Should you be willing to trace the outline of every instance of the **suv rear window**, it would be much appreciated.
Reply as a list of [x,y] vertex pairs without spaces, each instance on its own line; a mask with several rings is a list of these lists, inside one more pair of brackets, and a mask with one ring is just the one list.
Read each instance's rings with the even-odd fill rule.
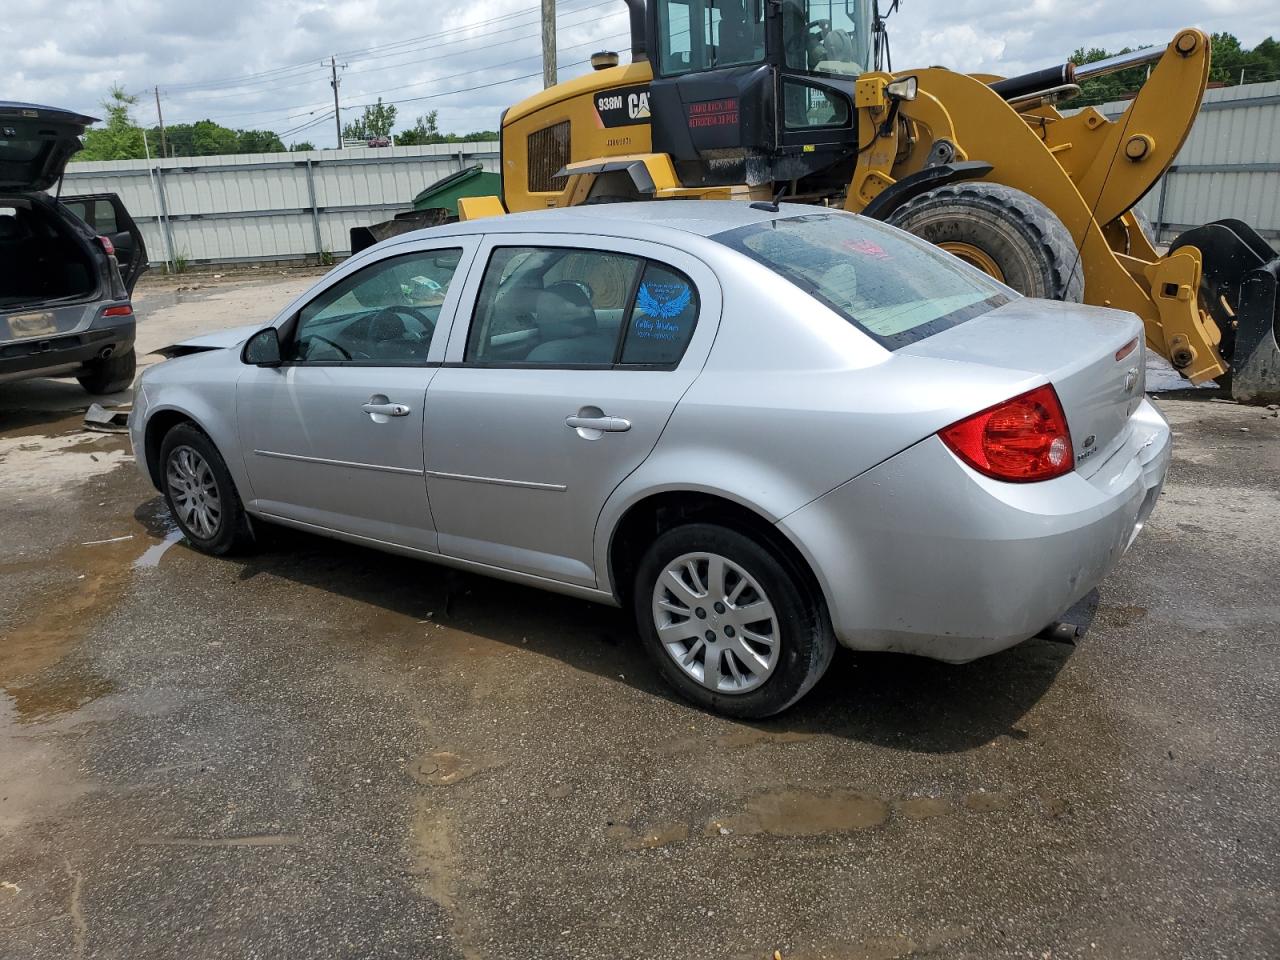
[[994,309],[1012,298],[1012,291],[924,241],[871,220],[848,214],[826,213],[776,219],[717,234],[714,239],[754,259],[806,291],[888,349],[898,349]]

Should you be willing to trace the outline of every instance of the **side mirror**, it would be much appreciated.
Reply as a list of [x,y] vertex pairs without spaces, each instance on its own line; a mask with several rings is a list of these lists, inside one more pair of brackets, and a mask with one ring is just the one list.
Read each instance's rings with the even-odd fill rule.
[[242,359],[243,363],[264,367],[276,367],[282,364],[281,349],[278,330],[274,327],[267,327],[251,336],[245,344],[242,353]]

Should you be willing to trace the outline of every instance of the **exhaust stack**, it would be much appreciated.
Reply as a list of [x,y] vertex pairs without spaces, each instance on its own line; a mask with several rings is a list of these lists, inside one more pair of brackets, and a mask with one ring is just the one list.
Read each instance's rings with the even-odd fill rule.
[[631,52],[633,63],[640,62],[647,58],[647,46],[645,36],[645,27],[646,13],[645,0],[625,0],[630,12]]

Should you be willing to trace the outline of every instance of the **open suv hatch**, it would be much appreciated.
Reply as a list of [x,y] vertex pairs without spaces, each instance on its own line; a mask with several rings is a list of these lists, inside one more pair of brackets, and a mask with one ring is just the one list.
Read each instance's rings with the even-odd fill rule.
[[95,118],[48,106],[0,101],[0,382],[46,376],[73,376],[92,394],[112,393],[129,387],[135,372],[135,322],[130,297],[136,280],[147,267],[147,255],[141,232],[116,194],[101,194],[57,199],[46,192],[60,180],[68,160],[81,148],[80,135]]

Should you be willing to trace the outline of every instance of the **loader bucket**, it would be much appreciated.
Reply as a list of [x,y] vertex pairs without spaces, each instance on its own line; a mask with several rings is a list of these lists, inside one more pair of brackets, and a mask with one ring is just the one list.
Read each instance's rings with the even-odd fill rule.
[[1252,403],[1280,401],[1280,256],[1252,228],[1238,220],[1221,220],[1184,232],[1171,244],[1170,253],[1186,245],[1199,249],[1202,258],[1201,307],[1212,316],[1222,334],[1221,352],[1231,365],[1231,395],[1238,401]]

